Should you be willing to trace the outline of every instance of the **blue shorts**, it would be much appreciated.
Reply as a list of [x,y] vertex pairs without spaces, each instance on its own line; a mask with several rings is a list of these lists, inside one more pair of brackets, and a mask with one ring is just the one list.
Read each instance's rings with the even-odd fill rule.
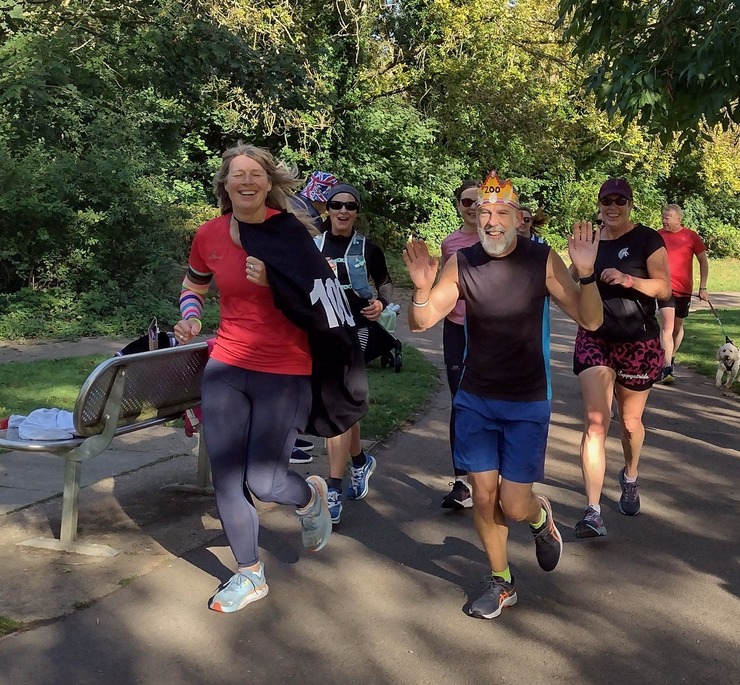
[[550,401],[517,402],[484,398],[459,389],[454,400],[456,416],[455,431],[456,438],[454,459],[457,467],[473,473],[496,470],[508,481],[519,483],[533,483],[544,479],[544,464],[551,409]]

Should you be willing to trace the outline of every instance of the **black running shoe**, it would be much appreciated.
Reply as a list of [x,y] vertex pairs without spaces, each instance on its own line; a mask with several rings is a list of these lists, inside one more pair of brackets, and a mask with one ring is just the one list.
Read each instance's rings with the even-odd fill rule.
[[575,533],[576,537],[580,538],[603,537],[607,535],[606,528],[602,517],[593,507],[589,505],[584,512],[582,519],[578,521],[575,527]]
[[456,480],[452,485],[452,491],[442,499],[441,507],[447,509],[454,509],[459,510],[472,507],[473,503],[471,493],[469,488],[462,480]]
[[468,611],[469,615],[477,618],[492,619],[500,615],[502,609],[506,606],[513,606],[517,601],[517,596],[513,576],[510,584],[499,577],[492,575],[485,577],[486,587],[482,595],[471,604]]
[[537,497],[546,513],[546,521],[537,530],[530,526],[535,540],[537,560],[542,570],[549,572],[555,569],[558,564],[562,554],[563,546],[562,537],[554,522],[551,506],[549,501],[545,496],[538,495]]
[[619,509],[622,514],[629,516],[636,516],[640,511],[640,499],[638,491],[638,482],[630,483],[626,482],[624,475],[625,468],[622,468],[619,473],[618,479],[621,490],[621,494],[619,502]]
[[289,458],[289,463],[294,464],[302,464],[311,463],[313,460],[313,456],[302,450],[301,449],[293,448],[290,459]]
[[295,448],[307,451],[310,451],[314,449],[315,445],[313,442],[300,438],[296,438],[294,445]]

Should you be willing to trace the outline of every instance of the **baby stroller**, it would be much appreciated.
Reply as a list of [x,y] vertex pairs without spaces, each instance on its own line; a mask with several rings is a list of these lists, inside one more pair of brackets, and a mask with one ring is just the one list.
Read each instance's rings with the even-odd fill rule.
[[398,305],[390,304],[382,313],[379,319],[357,330],[364,355],[366,365],[380,356],[381,368],[394,368],[396,373],[400,373],[402,366],[402,343],[393,334],[396,329],[396,320],[399,309]]

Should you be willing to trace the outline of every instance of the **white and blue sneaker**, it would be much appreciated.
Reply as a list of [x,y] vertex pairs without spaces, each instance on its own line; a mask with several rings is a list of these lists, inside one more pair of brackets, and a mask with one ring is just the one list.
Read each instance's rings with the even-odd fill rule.
[[341,519],[342,509],[342,493],[336,488],[329,487],[327,499],[332,524],[339,524]]
[[302,540],[305,549],[310,552],[317,552],[327,544],[332,531],[332,522],[328,506],[328,490],[326,482],[319,476],[313,475],[305,479],[313,493],[312,500],[304,509],[295,509],[301,524]]
[[363,499],[368,494],[369,488],[369,478],[373,473],[377,465],[376,459],[372,456],[366,453],[366,463],[360,467],[350,467],[350,482],[347,493],[348,499],[355,500]]
[[214,595],[209,601],[209,608],[215,611],[227,613],[236,612],[249,604],[262,598],[268,594],[269,589],[265,579],[264,566],[261,562],[259,572],[247,571],[241,571],[232,576],[228,581],[222,584]]

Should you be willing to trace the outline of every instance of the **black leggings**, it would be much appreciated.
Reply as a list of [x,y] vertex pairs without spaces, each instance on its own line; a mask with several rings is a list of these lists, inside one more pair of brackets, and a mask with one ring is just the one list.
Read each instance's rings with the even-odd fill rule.
[[[463,371],[463,366],[466,343],[464,326],[445,319],[443,325],[443,348],[447,379],[451,395],[453,401],[461,380]],[[454,476],[465,476],[467,472],[457,467],[454,461],[455,423],[456,416],[453,402],[450,412],[449,436],[454,472]]]
[[211,359],[205,368],[202,385],[203,431],[211,465],[216,502],[223,529],[239,566],[248,566],[259,562],[258,538],[259,522],[251,494],[261,501],[304,507],[311,500],[311,491],[305,480],[298,474],[287,469],[296,437],[306,424],[311,404],[311,390],[310,377],[267,373],[243,369]]

